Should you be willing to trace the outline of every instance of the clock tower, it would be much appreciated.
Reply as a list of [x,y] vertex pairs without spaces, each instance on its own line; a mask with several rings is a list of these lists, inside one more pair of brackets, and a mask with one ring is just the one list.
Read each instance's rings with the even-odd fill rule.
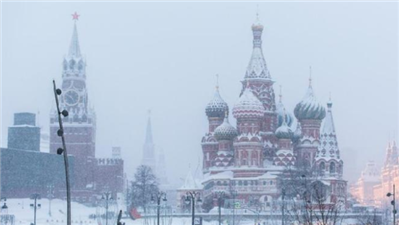
[[[64,57],[62,65],[62,93],[60,97],[60,108],[65,109],[69,112],[69,116],[63,118],[64,133],[67,147],[68,154],[75,156],[75,168],[80,172],[75,174],[75,185],[83,187],[87,186],[92,181],[91,166],[95,161],[95,142],[96,120],[94,110],[89,106],[88,97],[88,93],[86,83],[86,63],[81,53],[78,39],[78,35],[76,22],[79,15],[73,14],[74,23],[73,32],[68,54]],[[50,121],[50,152],[56,154],[56,149],[62,146],[61,138],[57,136],[57,130],[59,129],[57,112],[55,110],[51,112]]]

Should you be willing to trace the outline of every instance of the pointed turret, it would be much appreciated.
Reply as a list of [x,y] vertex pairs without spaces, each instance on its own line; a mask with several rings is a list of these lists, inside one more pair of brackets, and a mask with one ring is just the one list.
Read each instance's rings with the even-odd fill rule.
[[386,157],[384,165],[384,168],[388,168],[387,169],[399,164],[398,159],[398,154],[396,144],[395,142],[389,142],[386,151]]
[[79,43],[77,27],[76,22],[75,22],[72,36],[70,46],[68,55],[71,59],[72,57],[76,58],[80,58],[81,56],[80,47]]
[[247,68],[245,76],[245,79],[256,79],[271,80],[271,78],[262,50],[262,40],[263,24],[262,26],[257,18],[257,21],[252,25],[253,39],[253,49],[250,61]]
[[146,135],[145,142],[143,148],[143,152],[142,165],[145,165],[151,167],[152,171],[155,172],[156,170],[156,165],[155,167],[156,162],[155,159],[155,151],[152,134],[152,128],[151,123],[150,110],[149,113],[147,122]]
[[327,112],[321,129],[320,136],[320,144],[316,156],[316,162],[319,166],[318,168],[321,173],[326,175],[333,176],[337,175],[341,178],[343,171],[343,162],[340,158],[340,153],[333,119],[332,110],[332,103],[330,98],[327,104]]
[[335,127],[333,119],[332,110],[332,103],[330,99],[327,104],[328,110],[327,108],[327,113],[323,123],[320,135],[320,143],[321,143],[319,148],[318,157],[329,159],[333,158],[340,159],[339,152],[338,144],[336,134]]

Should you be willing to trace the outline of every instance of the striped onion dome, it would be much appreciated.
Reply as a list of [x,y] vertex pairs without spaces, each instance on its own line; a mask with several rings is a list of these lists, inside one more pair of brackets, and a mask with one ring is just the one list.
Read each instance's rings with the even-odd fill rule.
[[259,118],[264,116],[265,110],[265,109],[261,101],[255,96],[251,90],[247,87],[235,105],[233,109],[233,116],[236,118]]

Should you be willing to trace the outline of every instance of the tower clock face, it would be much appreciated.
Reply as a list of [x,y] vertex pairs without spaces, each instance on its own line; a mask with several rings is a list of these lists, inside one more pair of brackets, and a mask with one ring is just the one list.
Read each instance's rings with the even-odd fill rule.
[[76,91],[70,90],[66,92],[64,96],[64,100],[67,105],[72,106],[76,105],[78,103],[79,99],[79,95]]

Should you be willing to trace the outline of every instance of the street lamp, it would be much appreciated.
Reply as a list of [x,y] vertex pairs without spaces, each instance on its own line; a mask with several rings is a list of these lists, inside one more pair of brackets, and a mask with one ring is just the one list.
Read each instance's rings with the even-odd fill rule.
[[108,225],[108,215],[109,201],[112,200],[113,200],[113,199],[110,192],[105,192],[102,196],[102,200],[105,200],[105,216],[106,224],[104,225]]
[[[4,220],[4,224],[7,224],[10,218],[9,219],[8,211],[8,207],[6,203],[6,199],[4,197],[4,204],[1,208],[1,213],[3,216]],[[0,200],[1,202],[1,198]],[[0,221],[1,223],[1,219]]]
[[218,215],[219,225],[221,225],[221,208],[222,200],[224,199],[225,193],[224,191],[217,191],[215,192],[214,193],[214,197],[217,198],[218,208]]
[[162,192],[158,192],[155,196],[153,195],[151,196],[151,200],[152,204],[156,204],[155,203],[156,200],[157,208],[157,225],[161,224],[160,223],[160,209],[161,199],[164,203],[165,202],[167,201],[166,197],[166,193]]
[[70,188],[69,169],[69,165],[68,161],[67,152],[65,141],[63,125],[62,121],[61,116],[67,117],[69,113],[68,112],[67,110],[60,111],[58,96],[62,94],[62,93],[61,89],[57,89],[56,87],[55,80],[53,80],[53,87],[56,104],[58,116],[59,126],[61,128],[57,131],[57,135],[61,137],[62,141],[62,148],[58,148],[57,150],[57,154],[59,155],[64,154],[65,176],[66,174],[66,183],[67,205],[67,225],[71,225],[71,197]]
[[202,199],[200,197],[200,192],[196,191],[190,191],[186,193],[186,197],[185,202],[188,206],[191,202],[192,212],[192,225],[194,225],[195,215],[195,203],[196,201],[199,205],[200,204],[202,203]]
[[51,211],[51,201],[53,197],[54,199],[54,185],[50,184],[52,185],[48,185],[47,188],[48,188],[47,192],[47,196],[49,200],[49,214],[50,218],[52,216]]
[[233,197],[233,223],[231,224],[235,225],[235,214],[236,204],[235,200],[238,194],[239,193],[235,190],[233,190],[230,192],[232,197]]
[[396,209],[395,194],[395,183],[393,186],[393,193],[387,193],[387,197],[391,197],[392,196],[391,204],[393,208],[393,212],[392,210],[393,216],[393,224],[396,225],[396,215],[397,211]]
[[32,206],[30,207],[34,209],[34,223],[32,224],[36,225],[36,212],[38,207],[40,209],[41,208],[41,204],[39,204],[38,205],[37,200],[40,200],[41,198],[39,194],[36,193],[31,195],[31,199],[35,200],[34,201],[34,203],[29,205]]
[[6,204],[7,199],[5,198],[1,198],[0,200],[4,200],[4,204],[1,208],[1,212],[5,213],[6,215],[8,212],[8,206]]

